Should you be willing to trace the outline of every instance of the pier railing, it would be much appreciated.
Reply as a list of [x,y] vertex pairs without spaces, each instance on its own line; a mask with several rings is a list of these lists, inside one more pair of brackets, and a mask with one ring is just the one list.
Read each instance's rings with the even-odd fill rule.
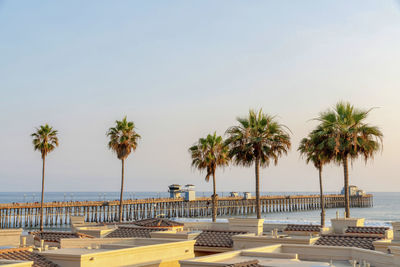
[[[129,221],[155,217],[165,217],[169,218],[184,217],[206,217],[211,216],[212,210],[212,203],[210,198],[202,197],[192,201],[186,201],[181,198],[172,199],[168,198],[136,199],[123,200],[123,221]],[[70,224],[71,216],[85,216],[85,220],[89,222],[108,223],[117,221],[119,212],[119,201],[116,200],[112,201],[81,201],[59,202],[46,202],[44,205],[44,226],[51,227],[65,226]],[[40,216],[40,203],[36,202],[32,203],[22,203],[0,204],[0,228],[33,228],[38,227]],[[289,195],[287,196],[261,196],[261,209],[263,213],[282,212],[290,212],[320,209],[320,200],[319,195]],[[256,212],[256,203],[255,198],[245,199],[242,197],[223,197],[218,199],[218,204],[217,213],[221,216],[236,216],[252,214]],[[369,207],[373,206],[373,196],[370,194],[360,196],[350,196],[350,203],[351,207]],[[344,207],[344,195],[325,195],[325,208],[335,208]]]

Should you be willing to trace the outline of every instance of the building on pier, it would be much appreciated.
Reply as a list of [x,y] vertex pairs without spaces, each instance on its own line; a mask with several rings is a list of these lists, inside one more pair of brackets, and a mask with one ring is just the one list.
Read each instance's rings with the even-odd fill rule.
[[196,198],[195,190],[195,186],[193,184],[189,184],[185,185],[182,189],[182,186],[178,184],[173,184],[169,186],[169,188],[170,198],[177,199],[177,198],[181,198],[183,193],[185,201],[194,201]]
[[[356,186],[354,185],[350,185],[349,188],[349,195],[352,196],[363,196],[367,193],[364,190],[360,189]],[[343,186],[343,188],[341,192],[342,195],[344,195],[345,190]]]
[[247,199],[245,200],[250,199],[252,198],[251,192],[245,192],[243,193],[244,199]]
[[238,197],[239,195],[239,193],[237,192],[230,192],[230,197]]
[[168,191],[170,194],[170,198],[176,199],[174,198],[180,198],[181,196],[181,185],[177,184],[173,184],[169,186],[169,190]]
[[196,199],[195,190],[195,186],[192,184],[189,184],[185,185],[185,186],[183,190],[185,193],[185,201],[194,201]]

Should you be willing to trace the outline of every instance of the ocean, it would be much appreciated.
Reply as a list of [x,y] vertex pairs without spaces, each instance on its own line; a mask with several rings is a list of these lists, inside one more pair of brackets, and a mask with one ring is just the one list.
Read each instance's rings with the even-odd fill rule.
[[[351,208],[351,217],[366,218],[365,225],[370,226],[391,226],[391,221],[400,221],[400,192],[371,192],[374,196],[374,206],[370,208]],[[85,201],[114,200],[119,199],[119,192],[45,192],[45,202],[58,201]],[[313,210],[311,211],[282,212],[262,214],[265,222],[276,223],[315,224],[319,224],[320,218],[320,210]],[[33,202],[40,201],[40,192],[4,192],[0,194],[0,203],[27,202]],[[165,192],[124,192],[124,199],[135,199],[150,198],[169,197],[169,193]],[[263,192],[262,195],[292,195],[319,194],[315,192]],[[327,225],[330,224],[329,218],[335,218],[337,210],[342,217],[344,209],[326,209],[326,217]],[[209,218],[194,218],[186,219],[181,217],[176,220],[185,221],[207,221],[212,220]],[[201,197],[206,196],[210,196],[212,192],[196,192],[196,196]],[[229,195],[229,192],[217,192],[220,197]],[[226,221],[228,217],[219,217],[217,221]],[[328,195],[335,192],[327,192]]]

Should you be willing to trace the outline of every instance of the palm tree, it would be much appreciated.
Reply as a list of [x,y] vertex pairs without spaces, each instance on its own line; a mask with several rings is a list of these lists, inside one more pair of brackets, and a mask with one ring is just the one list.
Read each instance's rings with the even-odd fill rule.
[[299,146],[298,150],[301,155],[305,157],[307,164],[311,162],[318,171],[319,173],[320,200],[321,210],[321,226],[324,227],[325,225],[325,204],[323,192],[322,173],[323,165],[327,164],[331,160],[333,156],[332,150],[331,150],[326,142],[327,140],[325,134],[324,129],[318,126],[317,129],[313,130],[307,137],[302,139]]
[[48,153],[52,152],[59,144],[59,141],[57,135],[58,132],[51,127],[47,124],[38,127],[35,132],[31,134],[33,144],[35,152],[37,150],[41,152],[42,164],[42,186],[41,197],[40,220],[40,231],[43,231],[43,215],[44,193],[44,188],[45,166],[45,159]]
[[120,207],[119,208],[119,222],[122,222],[123,200],[124,174],[124,162],[131,152],[136,150],[138,140],[141,138],[139,134],[137,134],[135,130],[135,126],[133,122],[128,122],[126,116],[120,121],[116,120],[116,126],[109,129],[106,135],[110,138],[108,145],[109,149],[110,149],[117,154],[118,159],[120,159],[122,164],[121,177]]
[[213,178],[213,184],[212,207],[212,221],[215,222],[216,220],[217,206],[216,183],[215,172],[218,167],[223,167],[228,165],[229,161],[229,151],[227,146],[224,142],[221,136],[217,136],[215,131],[213,135],[209,134],[206,138],[200,138],[196,144],[189,148],[189,153],[191,153],[192,162],[192,166],[200,170],[201,171],[206,170],[206,175],[205,179],[208,183],[211,175]]
[[378,127],[369,125],[365,121],[367,117],[372,109],[366,110],[358,109],[349,103],[340,102],[333,108],[321,113],[317,120],[321,121],[321,126],[327,134],[326,136],[327,142],[332,148],[335,155],[336,162],[343,165],[344,173],[344,185],[345,207],[346,218],[350,218],[349,183],[349,179],[348,162],[362,156],[366,162],[373,157],[376,152],[380,150],[382,143],[383,135]]
[[290,138],[287,127],[278,123],[274,117],[263,113],[261,109],[257,112],[252,110],[249,111],[248,117],[242,118],[238,118],[239,125],[231,127],[226,131],[228,135],[227,143],[230,147],[230,154],[235,164],[250,167],[254,162],[255,167],[256,189],[256,200],[257,218],[261,219],[260,186],[260,167],[268,167],[272,161],[276,165],[280,157],[288,152],[291,146]]

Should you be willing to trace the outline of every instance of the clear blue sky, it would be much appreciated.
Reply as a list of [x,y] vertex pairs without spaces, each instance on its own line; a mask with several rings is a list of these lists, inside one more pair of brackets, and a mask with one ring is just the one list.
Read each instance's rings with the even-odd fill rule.
[[[347,100],[360,107],[381,107],[372,113],[370,122],[381,127],[385,134],[384,151],[366,166],[361,162],[354,162],[350,175],[351,183],[370,191],[400,191],[398,155],[400,126],[400,6],[398,1],[188,1],[0,1],[0,191],[40,191],[41,161],[39,153],[33,151],[30,136],[36,126],[47,122],[59,130],[60,147],[47,158],[46,191],[118,191],[120,184],[120,162],[107,148],[106,130],[125,115],[136,123],[139,132],[143,137],[136,152],[129,157],[126,166],[126,191],[165,191],[170,183],[194,183],[199,190],[212,190],[201,174],[191,169],[188,149],[198,138],[214,131],[221,134],[250,108],[258,108],[275,115],[292,130],[293,148],[289,156],[282,158],[279,165],[262,170],[262,190],[267,191],[318,191],[317,173],[312,166],[307,166],[296,151],[299,141],[316,124],[308,120],[340,100]],[[254,187],[253,168],[230,167],[217,173],[217,186],[220,191],[252,191]],[[326,191],[340,190],[343,183],[341,167],[331,166],[325,172]]]

